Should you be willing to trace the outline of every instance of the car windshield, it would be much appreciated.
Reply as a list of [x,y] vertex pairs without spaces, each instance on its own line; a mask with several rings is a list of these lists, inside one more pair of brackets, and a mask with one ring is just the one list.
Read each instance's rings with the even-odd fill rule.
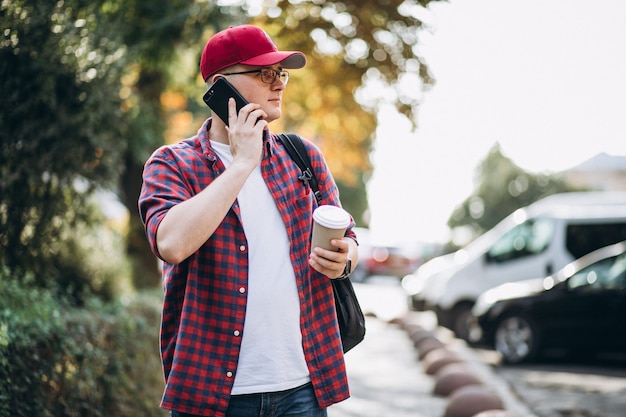
[[549,245],[554,229],[554,222],[550,219],[532,219],[516,226],[510,230],[497,240],[491,247],[488,253],[488,260],[495,262],[502,262],[537,254],[543,252]]

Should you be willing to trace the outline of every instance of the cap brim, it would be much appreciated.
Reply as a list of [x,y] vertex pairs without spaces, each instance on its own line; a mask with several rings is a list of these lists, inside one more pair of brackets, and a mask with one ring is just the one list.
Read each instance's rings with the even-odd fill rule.
[[303,53],[295,51],[276,51],[259,55],[250,59],[240,62],[243,64],[257,66],[267,66],[280,63],[284,69],[298,69],[304,67],[306,64],[306,58]]

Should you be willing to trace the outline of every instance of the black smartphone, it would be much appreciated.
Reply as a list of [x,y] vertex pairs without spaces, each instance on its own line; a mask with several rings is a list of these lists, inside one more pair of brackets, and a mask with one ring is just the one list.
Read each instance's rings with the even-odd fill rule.
[[225,78],[221,77],[206,91],[203,97],[204,102],[209,106],[215,115],[217,115],[228,127],[228,102],[229,98],[234,97],[236,104],[236,110],[238,114],[240,109],[248,103],[234,87]]

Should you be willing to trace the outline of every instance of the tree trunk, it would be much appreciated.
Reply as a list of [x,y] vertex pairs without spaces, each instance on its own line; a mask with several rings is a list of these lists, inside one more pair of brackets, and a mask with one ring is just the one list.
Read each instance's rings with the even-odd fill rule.
[[136,289],[151,288],[160,283],[160,274],[159,261],[152,252],[147,241],[143,225],[139,216],[137,205],[142,183],[142,174],[145,161],[145,156],[164,143],[163,136],[165,128],[161,114],[160,97],[165,88],[165,77],[161,71],[142,69],[136,87],[141,100],[141,110],[134,128],[139,131],[131,132],[129,140],[143,141],[150,137],[150,143],[142,143],[137,146],[129,146],[125,159],[125,169],[122,179],[122,185],[123,201],[130,213],[129,229],[127,240],[127,254],[133,265],[133,281]]

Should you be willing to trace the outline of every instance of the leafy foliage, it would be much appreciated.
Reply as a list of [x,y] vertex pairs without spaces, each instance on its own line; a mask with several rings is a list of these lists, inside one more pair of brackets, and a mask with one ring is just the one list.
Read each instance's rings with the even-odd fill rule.
[[0,272],[0,364],[0,415],[21,417],[40,416],[70,417],[75,416],[95,417],[106,416],[162,416],[167,415],[157,407],[163,387],[155,329],[159,320],[159,298],[154,302],[132,302],[125,306],[117,304],[102,304],[94,300],[88,309],[73,309],[67,299],[49,291],[17,284],[28,279],[8,279],[6,270]]
[[0,44],[0,97],[0,183],[0,261],[12,268],[35,272],[42,279],[55,279],[49,266],[51,260],[57,257],[56,251],[64,229],[86,218],[87,196],[98,185],[107,186],[115,183],[120,167],[120,154],[126,149],[118,128],[121,117],[118,91],[110,88],[120,79],[125,48],[115,37],[115,32],[98,24],[105,17],[97,5],[72,0],[57,2],[39,1],[4,1],[0,7],[0,21],[4,31]]

